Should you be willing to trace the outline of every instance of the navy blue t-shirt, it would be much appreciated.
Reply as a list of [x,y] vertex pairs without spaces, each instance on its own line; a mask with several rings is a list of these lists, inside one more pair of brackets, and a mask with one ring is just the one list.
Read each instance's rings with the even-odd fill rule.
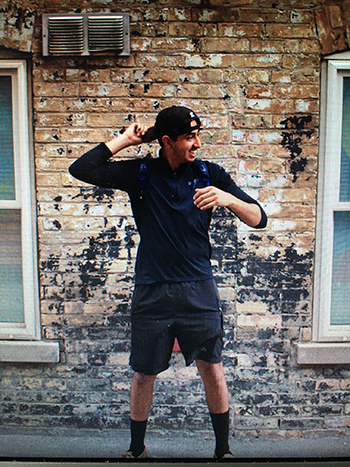
[[[195,182],[200,176],[197,165],[193,163],[184,164],[174,173],[164,157],[114,161],[107,161],[112,155],[106,145],[102,143],[82,156],[70,166],[69,172],[78,179],[96,186],[119,189],[127,192],[131,202],[133,213],[140,237],[135,269],[136,275],[136,284],[149,284],[159,282],[169,282],[205,280],[213,277],[210,261],[211,249],[208,232],[213,209],[201,210],[194,205]],[[259,205],[262,215],[258,228],[266,227],[266,214],[257,202],[239,188],[225,171],[217,164],[206,162],[211,185],[230,193],[242,200]],[[139,181],[141,165],[147,161],[147,174],[143,183]]]

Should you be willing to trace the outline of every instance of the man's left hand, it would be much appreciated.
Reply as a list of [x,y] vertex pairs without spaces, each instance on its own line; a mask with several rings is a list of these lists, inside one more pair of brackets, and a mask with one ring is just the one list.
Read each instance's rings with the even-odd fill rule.
[[199,209],[204,210],[212,208],[216,206],[227,207],[231,204],[233,197],[230,193],[225,192],[216,187],[212,186],[208,186],[208,187],[197,189],[193,198],[194,199],[194,203]]
[[194,203],[200,210],[204,210],[216,207],[217,206],[222,207],[226,207],[239,217],[241,221],[242,221],[249,226],[256,227],[260,223],[262,216],[259,206],[257,204],[244,202],[231,194],[213,186],[209,186],[201,189],[197,189],[193,198],[194,199]]

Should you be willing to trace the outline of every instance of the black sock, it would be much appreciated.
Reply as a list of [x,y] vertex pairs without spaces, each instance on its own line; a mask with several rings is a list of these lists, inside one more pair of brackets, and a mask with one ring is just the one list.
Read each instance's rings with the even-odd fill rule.
[[229,410],[225,413],[221,414],[214,414],[210,413],[216,440],[216,447],[215,452],[218,458],[222,457],[222,456],[230,451],[228,439],[229,437]]
[[131,419],[130,420],[131,438],[131,442],[129,450],[131,451],[134,457],[138,457],[143,451],[145,447],[144,444],[145,433],[146,433],[147,420],[143,421],[135,421]]

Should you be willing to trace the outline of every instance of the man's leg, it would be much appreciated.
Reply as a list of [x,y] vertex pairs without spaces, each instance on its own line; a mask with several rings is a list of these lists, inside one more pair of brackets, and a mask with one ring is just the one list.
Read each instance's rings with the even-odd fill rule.
[[216,414],[226,413],[229,409],[229,396],[222,363],[215,364],[206,362],[202,360],[197,360],[196,362],[199,373],[203,381],[205,388],[207,404],[210,412]]
[[148,417],[153,398],[153,389],[156,376],[154,375],[145,375],[141,373],[135,372],[132,381],[130,397],[130,414],[131,442],[129,450],[136,459],[145,449],[144,442]]
[[132,420],[138,421],[142,421],[147,419],[152,404],[153,396],[153,391],[154,383],[156,379],[156,375],[145,375],[141,373],[135,372],[133,376],[131,387],[130,400],[130,416]]
[[204,384],[206,394],[206,398],[212,421],[216,440],[216,447],[215,452],[217,457],[220,458],[230,453],[229,444],[229,396],[227,387],[222,363],[215,364],[206,362],[202,360],[197,360],[196,362],[198,370]]

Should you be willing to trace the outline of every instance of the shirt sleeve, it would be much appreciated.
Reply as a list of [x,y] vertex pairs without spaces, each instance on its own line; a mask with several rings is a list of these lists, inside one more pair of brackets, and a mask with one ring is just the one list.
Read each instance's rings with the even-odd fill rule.
[[74,177],[82,181],[99,187],[119,189],[128,192],[135,185],[138,171],[140,166],[140,160],[132,160],[108,161],[112,155],[106,144],[102,143],[84,154],[69,167],[69,173]]
[[209,169],[211,184],[216,187],[231,194],[237,198],[247,203],[252,204],[256,204],[260,209],[261,215],[261,219],[259,223],[255,228],[260,229],[265,228],[267,224],[267,216],[264,210],[258,202],[246,193],[240,188],[236,184],[229,175],[223,168],[218,165],[213,163],[209,163],[208,169]]

